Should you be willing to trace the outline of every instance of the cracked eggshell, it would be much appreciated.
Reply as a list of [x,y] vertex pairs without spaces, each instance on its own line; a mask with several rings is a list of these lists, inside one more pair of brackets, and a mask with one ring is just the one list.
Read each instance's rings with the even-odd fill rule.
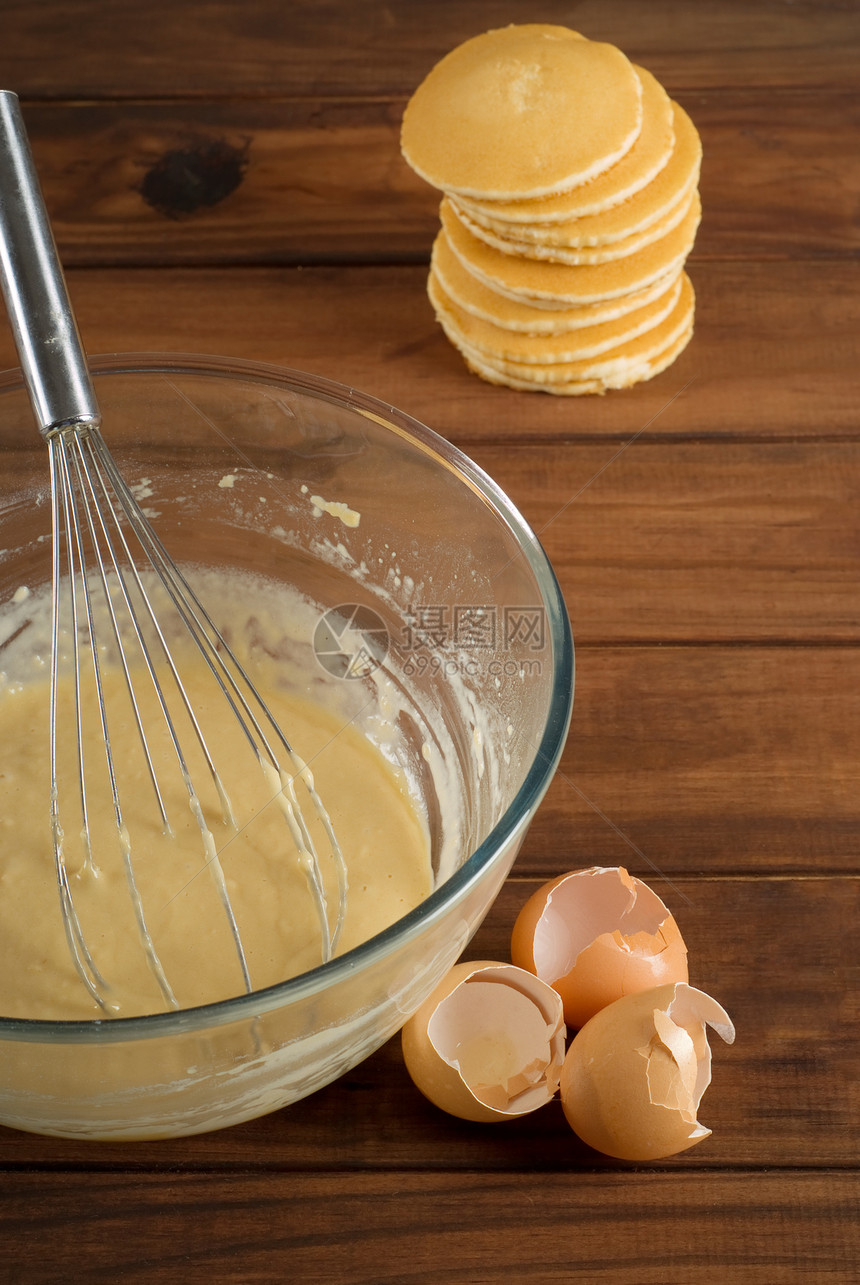
[[655,892],[621,867],[594,867],[566,874],[540,887],[524,905],[514,925],[510,953],[515,964],[530,971],[554,987],[563,999],[565,1019],[569,1027],[580,1028],[599,1010],[623,996],[671,982],[688,980],[687,951],[675,920]]
[[561,1002],[555,991],[529,972],[494,960],[456,964],[402,1029],[402,1047],[406,1067],[417,1088],[433,1103],[450,1114],[472,1121],[499,1121],[523,1116],[550,1101],[557,1091],[564,1056],[566,1035]]
[[578,1136],[595,1150],[626,1161],[658,1160],[690,1148],[712,1132],[696,1121],[700,1101],[711,1077],[711,1055],[706,1029],[709,1024],[728,1043],[734,1042],[734,1026],[723,1008],[712,997],[684,983],[674,983],[619,999],[592,1018],[573,1039],[566,1056],[561,1079],[561,1100],[566,1119]]

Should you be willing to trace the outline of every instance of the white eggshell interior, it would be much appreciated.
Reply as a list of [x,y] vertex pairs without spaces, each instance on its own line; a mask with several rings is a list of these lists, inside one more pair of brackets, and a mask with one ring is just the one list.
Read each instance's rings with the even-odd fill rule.
[[565,977],[572,969],[580,953],[602,934],[619,931],[625,936],[643,932],[654,935],[669,916],[667,907],[652,889],[620,868],[595,868],[572,873],[552,890],[535,930],[534,953],[535,968],[541,977],[554,980]]
[[533,1109],[553,1096],[557,1087],[564,1053],[564,1029],[559,998],[544,983],[511,966],[475,973],[455,988],[435,1009],[427,1026],[428,1037],[440,1056],[458,1072],[472,1094],[487,1106],[500,1111],[515,1109],[517,1113]]

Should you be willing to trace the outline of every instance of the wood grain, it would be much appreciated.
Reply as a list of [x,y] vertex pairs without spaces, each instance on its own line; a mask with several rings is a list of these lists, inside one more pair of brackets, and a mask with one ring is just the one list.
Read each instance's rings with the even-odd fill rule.
[[[25,104],[25,117],[59,248],[66,265],[221,263],[426,262],[438,225],[439,193],[416,177],[399,155],[399,125],[406,99],[299,99],[284,97],[201,102]],[[740,259],[823,258],[857,253],[860,243],[856,219],[860,174],[853,145],[860,122],[860,96],[838,91],[818,93],[812,115],[807,91],[781,92],[775,113],[772,90],[746,89],[678,94],[701,134],[704,152],[702,187],[704,218],[696,243],[696,256]],[[793,185],[791,219],[781,218],[787,183]]]
[[8,1279],[35,1285],[64,1279],[73,1245],[76,1261],[87,1263],[89,1281],[261,1282],[288,1279],[305,1281],[420,1282],[435,1285],[443,1263],[445,1280],[470,1285],[513,1279],[543,1285],[570,1278],[572,1263],[585,1279],[631,1285],[664,1280],[692,1280],[719,1271],[741,1285],[850,1280],[859,1250],[856,1185],[851,1175],[839,1172],[783,1175],[718,1173],[696,1176],[638,1174],[500,1175],[336,1173],[319,1177],[274,1173],[262,1175],[199,1174],[23,1175],[0,1216],[16,1238]]
[[520,859],[521,867],[544,874],[566,859],[571,866],[633,862],[674,876],[692,871],[814,873],[858,870],[860,828],[853,767],[857,757],[858,663],[856,650],[638,647],[619,649],[608,646],[579,652],[572,730],[558,773],[537,816]]
[[416,177],[399,155],[399,125],[403,101],[285,100],[118,106],[97,104],[26,105],[25,118],[60,251],[66,264],[224,263],[299,262],[427,259],[438,219],[439,194]]
[[[102,0],[77,0],[73,8],[56,0],[6,0],[0,24],[0,81],[26,97],[49,99],[198,98],[208,96],[370,96],[409,94],[433,64],[458,43],[487,29],[524,21],[522,4],[509,0],[395,0],[390,4],[357,6],[347,0],[328,0],[322,14],[317,0],[256,0],[252,6],[202,0],[193,7],[193,22],[173,0],[113,4],[108,22]],[[856,84],[858,34],[851,7],[829,2],[787,6],[776,0],[725,0],[714,6],[678,6],[670,0],[654,0],[646,7],[634,0],[580,0],[574,7],[559,0],[544,0],[540,20],[575,27],[590,38],[612,42],[675,89],[750,85],[824,87]]]
[[859,500],[856,483],[860,455],[854,443],[821,448],[763,444],[650,442],[644,434],[624,449],[567,443],[556,450],[551,465],[543,448],[517,443],[500,448],[482,444],[473,447],[474,458],[515,499],[541,540],[561,580],[576,637],[581,641],[815,642],[856,640],[855,555],[845,539],[846,521]]

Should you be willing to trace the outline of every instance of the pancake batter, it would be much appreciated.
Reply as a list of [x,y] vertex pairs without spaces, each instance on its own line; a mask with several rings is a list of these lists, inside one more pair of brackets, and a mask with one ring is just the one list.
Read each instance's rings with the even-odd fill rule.
[[[48,680],[6,685],[0,692],[0,777],[3,805],[0,820],[0,1015],[60,1020],[144,1014],[168,1008],[146,956],[130,899],[104,765],[104,742],[92,691],[86,695],[83,736],[90,803],[91,860],[79,838],[81,821],[75,753],[73,687],[67,678],[61,685],[59,723],[63,737],[59,808],[64,855],[83,934],[105,983],[103,1012],[88,993],[73,964],[62,925],[49,819]],[[234,811],[236,827],[225,824],[217,793],[187,725],[178,733],[218,856],[243,943],[254,990],[269,986],[321,963],[320,923],[308,880],[281,809],[225,698],[214,689],[203,664],[195,656],[181,671]],[[110,732],[131,856],[149,935],[180,1008],[211,1002],[244,992],[238,958],[198,824],[155,703],[143,710],[144,727],[156,731],[153,751],[174,837],[165,837],[120,673],[109,674]],[[348,909],[337,953],[342,953],[394,922],[429,894],[432,879],[426,830],[405,785],[375,746],[343,719],[285,689],[261,692],[301,758],[310,764],[317,788],[331,817],[348,868]],[[327,841],[303,787],[297,787],[302,810],[315,835],[333,924],[337,901],[336,871]]]

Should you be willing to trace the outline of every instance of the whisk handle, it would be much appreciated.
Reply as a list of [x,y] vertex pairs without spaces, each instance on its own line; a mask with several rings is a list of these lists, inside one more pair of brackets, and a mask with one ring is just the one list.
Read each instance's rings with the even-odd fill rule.
[[21,365],[40,432],[46,439],[59,431],[98,426],[100,413],[40,187],[17,95],[0,89],[0,280]]

